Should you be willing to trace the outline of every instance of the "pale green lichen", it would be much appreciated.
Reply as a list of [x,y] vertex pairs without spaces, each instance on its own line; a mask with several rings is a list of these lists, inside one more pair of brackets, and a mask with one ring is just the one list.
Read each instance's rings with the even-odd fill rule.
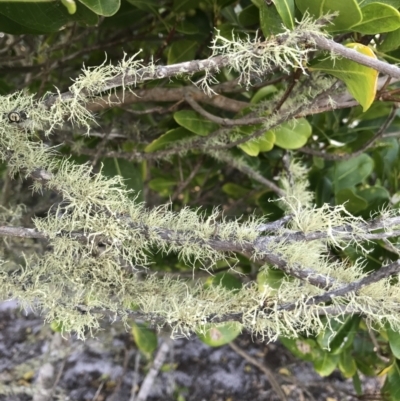
[[[344,248],[350,244],[364,252],[365,222],[348,214],[344,207],[314,206],[307,185],[307,170],[298,162],[291,163],[288,172],[281,176],[280,186],[288,195],[279,201],[292,217],[289,227],[277,230],[275,239],[265,242],[263,248],[253,245],[263,238],[258,227],[264,222],[254,216],[242,221],[238,220],[217,219],[219,211],[215,210],[209,215],[187,208],[175,213],[167,204],[150,210],[133,201],[119,177],[107,178],[100,172],[95,174],[89,165],[77,165],[68,160],[59,160],[56,151],[31,138],[38,129],[48,134],[64,125],[66,119],[89,130],[95,119],[85,106],[102,94],[108,94],[118,80],[124,89],[127,76],[133,86],[142,79],[155,78],[155,65],[143,66],[135,55],[114,66],[105,63],[98,67],[85,68],[70,88],[70,96],[65,98],[59,92],[52,106],[45,107],[46,98],[37,100],[23,92],[0,98],[0,157],[8,162],[10,173],[29,176],[41,169],[43,175],[33,184],[34,191],[55,190],[62,198],[62,203],[54,207],[46,218],[34,219],[35,227],[49,238],[49,250],[43,255],[28,255],[23,265],[11,271],[5,268],[5,261],[1,261],[0,290],[4,297],[12,296],[20,300],[22,306],[34,307],[46,314],[46,320],[61,322],[66,333],[73,330],[83,339],[86,329],[97,330],[102,310],[126,321],[130,309],[139,310],[146,317],[158,317],[171,326],[175,336],[204,330],[205,324],[232,314],[240,317],[242,327],[271,341],[281,335],[292,336],[323,331],[328,327],[318,313],[324,306],[306,302],[314,296],[324,294],[324,290],[299,279],[283,279],[279,291],[265,284],[260,290],[253,282],[234,292],[219,286],[204,287],[203,283],[137,273],[137,266],[151,266],[153,252],[174,253],[186,264],[207,267],[222,260],[234,266],[234,255],[229,253],[229,244],[251,250],[251,259],[256,262],[272,251],[285,260],[290,269],[307,269],[333,280],[331,290],[364,277],[361,260],[354,262],[343,261],[332,262],[327,256],[330,247]],[[261,74],[276,66],[285,71],[293,67],[302,68],[308,52],[313,49],[299,46],[297,42],[306,31],[322,35],[319,26],[307,18],[296,29],[267,42],[215,37],[213,53],[229,57],[229,67],[239,72],[242,84],[250,86],[252,74]],[[400,329],[400,319],[398,313],[399,284],[384,280],[354,292],[332,299],[333,306],[344,307],[343,312],[356,310],[378,324],[389,322],[394,329]],[[273,106],[266,101],[254,107],[254,114],[267,116],[263,129],[267,130],[278,124],[277,117],[272,115]],[[310,85],[304,107],[313,108],[312,100],[332,83],[318,77],[318,84]],[[312,241],[289,241],[284,235],[299,231],[305,234],[319,232],[325,235]],[[205,143],[204,148],[232,142],[232,132],[226,130]],[[299,94],[288,100],[281,112],[291,116],[298,110]],[[9,123],[7,113],[25,111],[30,117],[20,124]],[[207,70],[203,84],[206,89],[211,72]],[[295,304],[292,310],[281,309],[282,304]],[[384,218],[388,218],[388,211],[382,211]],[[232,163],[245,163],[242,158]],[[218,151],[212,154],[218,159]]]

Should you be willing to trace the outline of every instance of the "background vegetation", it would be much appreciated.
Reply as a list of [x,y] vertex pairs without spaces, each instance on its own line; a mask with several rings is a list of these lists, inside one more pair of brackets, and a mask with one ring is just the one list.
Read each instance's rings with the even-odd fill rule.
[[[131,322],[133,316],[160,326],[171,325],[174,336],[196,331],[201,339],[214,347],[230,342],[244,329],[269,340],[277,338],[297,357],[312,362],[320,375],[328,375],[338,368],[345,378],[353,378],[355,392],[363,394],[359,374],[386,376],[381,395],[392,400],[400,400],[399,263],[398,235],[399,171],[398,63],[400,40],[400,0],[338,0],[334,1],[254,0],[66,0],[42,2],[0,2],[0,60],[2,188],[1,192],[3,249],[2,294],[43,310],[56,331],[77,331],[82,337],[98,327],[100,313],[120,317],[130,324],[140,348],[152,351],[157,341],[148,330]],[[121,190],[120,177],[129,191]]]

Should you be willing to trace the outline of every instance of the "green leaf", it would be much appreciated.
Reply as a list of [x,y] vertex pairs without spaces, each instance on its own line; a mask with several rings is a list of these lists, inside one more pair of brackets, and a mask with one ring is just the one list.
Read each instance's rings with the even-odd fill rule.
[[[17,22],[12,20],[4,15],[0,14],[0,23],[1,31],[7,33],[15,35],[26,34],[42,34],[46,32],[46,31],[37,30],[30,28],[27,27]],[[1,4],[0,6],[0,13],[1,11]]]
[[120,0],[78,0],[82,3],[85,4],[88,8],[94,12],[99,15],[106,16],[111,16],[115,14],[118,10],[120,7]]
[[258,90],[251,99],[250,103],[254,104],[258,103],[265,98],[267,98],[271,95],[277,92],[279,90],[273,85],[268,85]]
[[149,181],[148,186],[153,190],[161,193],[165,195],[165,190],[169,190],[171,186],[177,185],[177,181],[173,179],[169,179],[160,177],[159,178],[155,178]]
[[117,13],[110,17],[104,19],[101,25],[101,28],[114,28],[120,29],[125,27],[128,28],[135,25],[140,23],[140,21],[148,15],[144,10],[139,10],[126,1],[123,1]]
[[238,17],[239,23],[243,26],[249,26],[254,25],[259,23],[259,11],[257,7],[255,5],[251,4],[243,9],[239,15]]
[[276,290],[278,290],[283,282],[286,278],[285,273],[280,270],[276,269],[269,268],[261,271],[257,274],[257,283],[259,291],[263,292],[265,288],[264,286],[267,286]]
[[384,32],[388,32],[393,31],[400,28],[400,14],[394,7],[381,3],[372,3],[361,8],[362,13],[363,17],[361,22],[351,28],[354,31],[359,32],[363,34],[376,34]]
[[345,188],[349,188],[361,182],[370,175],[373,170],[374,164],[372,158],[365,154],[363,154],[355,158],[345,161],[336,162],[333,171],[335,193]]
[[259,9],[260,15],[260,25],[263,33],[265,37],[267,37],[281,33],[285,30],[280,16],[276,8],[273,4],[267,5],[263,2]]
[[217,129],[218,125],[212,122],[195,112],[191,110],[181,110],[183,111],[178,111],[174,113],[174,118],[177,123],[188,130],[198,135],[202,136],[206,136]]
[[285,26],[289,29],[294,29],[294,19],[295,9],[294,0],[275,0],[273,4],[274,4]]
[[259,148],[261,152],[266,152],[270,151],[273,147],[275,143],[275,138],[276,140],[275,133],[272,131],[268,131],[262,136],[258,139],[259,144]]
[[141,324],[133,323],[132,328],[132,334],[136,344],[141,351],[146,354],[151,354],[157,347],[158,343],[156,334],[152,330],[148,329],[145,325]]
[[356,372],[353,376],[353,386],[357,395],[361,396],[363,393],[362,388],[362,384],[359,376],[357,370]]
[[235,199],[239,199],[245,197],[249,192],[251,190],[235,183],[227,183],[222,186],[222,190],[227,194]]
[[374,3],[381,3],[392,6],[393,7],[397,9],[400,8],[400,0],[359,0],[359,1],[363,7],[364,7],[369,4]]
[[237,146],[240,148],[246,153],[251,156],[255,157],[258,156],[258,155],[260,151],[260,147],[258,141],[249,141]]
[[134,162],[129,161],[125,159],[111,158],[102,158],[103,167],[102,171],[105,176],[112,177],[116,175],[120,175],[124,179],[123,182],[127,189],[133,189],[132,197],[136,198],[138,202],[143,202],[143,197],[142,193],[143,189],[143,182],[140,169]]
[[288,121],[282,124],[278,127],[273,130],[275,137],[275,144],[285,149],[297,149],[305,145],[308,139],[312,133],[312,127],[305,118],[300,118],[302,119]]
[[333,355],[327,352],[323,352],[321,356],[321,357],[316,360],[313,361],[314,369],[322,376],[329,376],[335,369],[338,363],[339,359],[339,355]]
[[384,53],[392,51],[397,49],[400,45],[400,28],[395,30],[388,33],[387,34],[384,39],[382,43],[378,45],[378,49],[379,51]]
[[168,64],[174,64],[187,61],[193,60],[199,45],[198,41],[187,40],[185,39],[178,41],[174,42],[169,46],[168,53]]
[[390,194],[385,187],[378,186],[371,186],[357,191],[357,195],[362,198],[367,202],[368,206],[366,213],[367,216],[370,216],[372,212],[382,208],[384,205],[389,203],[390,199]]
[[243,286],[241,281],[235,276],[229,273],[223,272],[222,272],[208,278],[205,283],[206,287],[209,286],[221,286],[229,290],[237,290],[241,288]]
[[174,0],[173,5],[173,10],[175,13],[179,13],[191,10],[196,8],[199,6],[200,0]]
[[279,341],[295,356],[303,360],[308,361],[312,361],[317,358],[319,358],[322,353],[315,340],[311,339],[298,338],[294,339],[291,338],[279,337]]
[[340,357],[338,365],[338,366],[340,370],[344,377],[349,378],[354,376],[357,371],[357,366],[355,361],[350,352],[344,352],[340,354]]
[[394,356],[398,359],[400,359],[400,333],[395,331],[391,329],[390,325],[386,325],[385,329],[388,337],[389,341],[390,348]]
[[387,373],[386,381],[381,391],[389,395],[390,396],[389,401],[400,401],[400,385],[399,387],[400,379],[400,372],[399,361],[395,360],[393,363]]
[[[319,70],[335,76],[344,82],[348,90],[352,95],[362,106],[365,112],[371,105],[375,98],[377,87],[378,72],[373,69],[344,58],[333,60],[328,58],[310,67],[310,70]],[[355,50],[363,54],[376,59],[376,57],[372,50],[366,46],[356,43],[350,43],[345,46]]]
[[126,0],[130,3],[136,7],[141,10],[150,12],[153,14],[158,14],[159,2],[158,0]]
[[[237,146],[249,155],[254,157],[258,156],[259,152],[265,152],[269,151],[273,148],[275,141],[275,135],[273,131],[266,131],[261,137],[254,139],[248,141]],[[254,126],[246,126],[238,128],[237,131],[245,135],[250,135],[256,131],[262,126],[256,125]]]
[[229,5],[221,10],[221,15],[224,19],[230,23],[235,26],[237,26],[240,24],[239,21],[237,12],[236,12],[234,7],[231,5]]
[[20,25],[28,28],[28,33],[32,30],[40,32],[56,32],[63,28],[67,23],[72,21],[79,22],[90,25],[95,25],[98,21],[98,17],[91,11],[83,5],[78,3],[76,12],[72,15],[69,14],[67,9],[63,6],[61,2],[41,3],[18,3],[10,2],[4,3],[0,2],[0,13],[4,16]]
[[229,322],[221,324],[208,324],[203,327],[202,330],[197,332],[199,339],[209,346],[218,347],[229,343],[235,339],[241,332],[242,328],[241,324],[237,322]]
[[327,26],[326,29],[331,31],[346,30],[362,21],[362,13],[356,0],[296,0],[296,4],[297,6],[303,14],[307,11],[313,16],[317,18],[323,15],[330,14],[337,11],[339,14],[333,21],[333,26]]
[[368,204],[366,200],[356,194],[353,188],[345,188],[335,193],[335,201],[337,205],[344,204],[345,208],[351,213],[357,213],[367,208]]
[[164,148],[168,145],[183,139],[188,138],[196,136],[191,132],[184,128],[180,127],[175,129],[170,130],[165,133],[145,147],[144,151],[147,153],[151,153]]
[[359,324],[361,318],[358,316],[347,316],[343,322],[332,318],[327,326],[326,330],[317,336],[317,341],[321,348],[328,349],[331,355],[336,355],[341,353],[351,346]]
[[199,30],[197,26],[196,25],[185,20],[183,21],[179,21],[176,26],[176,31],[182,33],[189,35],[195,34],[199,32]]

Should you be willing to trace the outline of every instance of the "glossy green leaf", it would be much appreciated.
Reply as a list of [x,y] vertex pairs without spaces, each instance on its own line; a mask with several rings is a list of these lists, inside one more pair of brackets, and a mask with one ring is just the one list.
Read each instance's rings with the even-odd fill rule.
[[353,381],[353,386],[355,391],[357,395],[361,396],[363,393],[362,388],[362,384],[359,376],[357,370],[356,372],[352,377]]
[[399,361],[395,360],[393,363],[387,373],[386,381],[382,389],[382,392],[388,394],[388,399],[391,401],[400,401],[400,385],[399,387],[400,379],[400,370]]
[[142,193],[143,189],[143,182],[140,169],[136,163],[129,161],[125,159],[111,158],[103,158],[101,161],[103,165],[102,173],[106,176],[113,177],[119,175],[123,178],[123,182],[127,189],[130,189],[134,191],[131,195],[133,199],[134,197],[139,202],[143,201],[143,197]]
[[398,359],[400,359],[400,333],[395,331],[391,329],[390,325],[385,326],[386,330],[386,331],[389,341],[390,348],[393,353],[394,356]]
[[314,368],[318,374],[319,373],[322,377],[328,376],[334,371],[338,364],[339,360],[339,355],[333,355],[327,352],[323,352],[320,358],[317,359],[313,361]]
[[276,269],[269,268],[261,271],[257,274],[257,284],[260,292],[264,291],[265,286],[278,290],[283,282],[286,278],[285,273],[280,270]]
[[284,30],[283,22],[276,8],[273,4],[267,5],[263,2],[259,9],[260,17],[260,25],[263,33],[265,37],[269,37],[269,36],[278,34],[283,32]]
[[344,352],[347,348],[351,346],[359,324],[360,320],[360,316],[347,316],[343,321],[332,318],[329,323],[325,331],[321,333],[317,336],[317,341],[322,349],[327,349],[331,355],[336,355]]
[[99,15],[106,16],[111,16],[115,14],[118,10],[120,6],[120,0],[79,0],[81,3],[85,4],[88,8],[94,12]]
[[241,324],[237,322],[228,322],[221,324],[209,324],[205,325],[201,331],[197,332],[199,339],[209,346],[218,347],[229,343],[235,339],[241,332],[242,328]]
[[372,3],[361,8],[363,18],[360,23],[352,27],[352,30],[364,34],[376,34],[384,32],[388,32],[393,31],[400,28],[400,13],[394,7],[381,3]]
[[174,113],[174,118],[177,123],[188,130],[198,135],[202,136],[206,136],[217,129],[218,125],[214,123],[203,117],[197,113],[191,110],[181,110],[183,111],[178,111]]
[[335,193],[335,198],[336,204],[339,205],[344,204],[346,210],[352,213],[357,213],[367,208],[368,202],[364,199],[356,194],[354,188],[344,188]]
[[369,217],[373,211],[376,211],[382,208],[389,203],[390,199],[390,194],[386,188],[379,186],[370,186],[372,187],[367,187],[357,191],[357,195],[362,198],[368,203],[368,207],[366,211],[366,216]]
[[316,358],[320,358],[322,356],[322,352],[318,346],[315,340],[311,339],[298,338],[294,339],[291,338],[279,337],[279,341],[294,355],[299,358],[306,361],[312,361]]
[[375,166],[378,176],[382,179],[393,174],[393,170],[396,166],[399,159],[399,153],[400,147],[397,138],[385,138],[380,141],[380,148],[376,149],[373,153],[373,158],[375,162]]
[[132,328],[132,334],[136,344],[141,351],[146,354],[150,354],[157,348],[158,342],[156,334],[152,330],[148,329],[145,325],[141,324],[133,323]]
[[355,158],[345,161],[336,162],[333,170],[333,174],[335,193],[345,188],[349,188],[361,182],[370,175],[373,170],[374,163],[371,157],[365,154],[363,154]]
[[400,0],[358,0],[361,5],[362,6],[364,7],[365,6],[372,3],[381,3],[392,6],[393,7],[397,9],[400,8]]
[[266,152],[270,151],[273,147],[274,146],[276,137],[274,132],[272,131],[267,131],[263,136],[258,139],[260,152]]
[[311,15],[317,18],[323,15],[330,14],[337,11],[339,14],[333,21],[333,26],[327,26],[327,30],[335,31],[348,29],[362,21],[362,12],[356,0],[296,0],[296,4],[297,6],[303,14],[308,11]]
[[195,136],[195,134],[185,129],[186,128],[178,127],[180,128],[173,129],[167,132],[156,139],[145,147],[144,151],[148,153],[154,152],[158,150],[162,149],[171,144],[180,140],[190,138]]
[[198,41],[184,39],[184,40],[175,41],[169,46],[168,53],[168,64],[174,64],[187,61],[193,60],[199,45]]
[[158,0],[127,0],[128,2],[136,7],[141,10],[150,12],[153,14],[158,14],[159,2]]
[[[31,28],[27,27],[17,22],[12,20],[4,15],[0,14],[0,23],[1,31],[5,33],[8,33],[13,35],[28,34],[42,34],[47,32],[45,31],[38,30]],[[1,11],[1,4],[0,6],[0,13]]]
[[[260,137],[249,141],[242,144],[238,146],[240,148],[246,153],[251,156],[257,156],[261,152],[265,152],[269,151],[273,148],[275,141],[275,135],[273,131],[268,131]],[[238,130],[243,133],[250,134],[257,130],[259,127],[258,125],[255,127],[242,127]]]
[[208,278],[205,283],[206,286],[221,286],[229,290],[237,290],[243,287],[242,281],[232,274],[226,272],[222,272]]
[[294,29],[295,11],[295,9],[294,0],[274,0],[273,4],[274,4],[285,26],[289,29]]
[[282,124],[278,127],[273,130],[275,137],[275,144],[285,149],[297,149],[305,145],[308,139],[312,133],[312,127],[305,118],[302,118],[297,120],[293,120]]
[[387,34],[382,43],[378,45],[378,49],[379,51],[384,53],[392,51],[398,49],[400,45],[400,28],[395,30],[388,33]]
[[338,365],[338,366],[340,370],[344,377],[349,378],[354,376],[357,371],[357,366],[355,361],[353,357],[350,352],[344,352],[340,354],[340,357]]
[[[378,72],[375,70],[344,58],[333,60],[328,58],[310,67],[310,70],[319,70],[337,77],[345,83],[347,88],[352,95],[362,106],[365,112],[371,105],[375,98],[377,87]],[[372,50],[366,46],[356,43],[351,43],[346,45],[347,46],[363,54],[373,58],[377,58],[376,57]]]
[[40,32],[56,32],[63,28],[67,23],[72,21],[79,22],[89,25],[95,25],[98,21],[97,15],[81,4],[77,2],[77,11],[72,15],[69,14],[67,9],[63,6],[61,2],[39,3],[15,3],[11,2],[3,3],[0,2],[0,14],[22,26],[26,27],[30,30],[34,30]]
[[250,156],[257,157],[260,151],[260,147],[258,141],[249,141],[237,146],[240,148],[246,153]]
[[266,98],[267,98],[278,91],[278,89],[273,85],[269,85],[259,89],[254,95],[251,100],[251,103],[254,104],[258,103]]

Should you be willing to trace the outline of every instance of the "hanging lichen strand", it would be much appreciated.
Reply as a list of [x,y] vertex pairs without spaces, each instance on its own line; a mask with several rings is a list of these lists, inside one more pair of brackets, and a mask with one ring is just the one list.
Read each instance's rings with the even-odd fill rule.
[[[263,73],[274,65],[282,68],[301,67],[307,52],[315,49],[298,46],[295,39],[308,30],[323,36],[316,24],[306,18],[296,30],[277,37],[271,47],[257,42],[213,42],[219,63],[213,58],[195,63],[197,69],[190,69],[190,62],[175,68],[144,65],[133,57],[124,60],[117,66],[105,65],[84,70],[66,94],[48,95],[38,100],[22,92],[0,98],[0,157],[7,162],[11,173],[34,178],[34,191],[52,190],[59,194],[63,200],[47,217],[34,219],[35,228],[49,240],[49,250],[43,255],[26,257],[26,263],[10,275],[5,269],[1,272],[0,291],[4,298],[17,298],[23,306],[32,306],[44,312],[47,320],[61,323],[65,332],[74,331],[83,339],[85,330],[98,328],[102,311],[127,319],[132,311],[159,324],[170,324],[175,335],[204,330],[205,323],[233,320],[252,332],[272,340],[279,335],[294,336],[298,333],[320,332],[327,324],[320,316],[328,300],[338,316],[356,312],[379,324],[388,321],[395,330],[400,329],[398,284],[390,284],[387,278],[356,291],[326,298],[320,303],[318,297],[364,278],[361,261],[352,263],[328,260],[327,256],[329,246],[342,247],[355,246],[366,252],[362,245],[369,232],[365,222],[348,214],[343,207],[314,207],[306,186],[306,169],[296,162],[290,167],[292,178],[281,176],[281,188],[287,194],[281,201],[290,216],[289,228],[281,227],[270,233],[262,229],[266,222],[255,217],[242,221],[217,220],[218,210],[210,215],[186,208],[178,212],[171,211],[168,205],[149,210],[132,200],[129,192],[118,177],[106,178],[101,172],[96,175],[88,165],[77,165],[58,156],[55,150],[30,137],[35,130],[44,131],[47,135],[64,124],[66,118],[72,123],[89,130],[94,118],[85,105],[111,89],[121,86],[128,91],[141,81],[176,75],[190,75],[200,70],[206,73],[200,86],[207,88],[214,71],[226,65],[242,73],[242,82],[249,86],[251,73]],[[142,266],[150,265],[152,252],[175,253],[185,264],[208,267],[221,260],[234,264],[235,252],[242,252],[253,260],[265,265],[263,269],[274,267],[284,268],[298,278],[286,277],[278,291],[266,285],[260,287],[251,282],[233,293],[220,286],[204,287],[202,283],[149,275],[144,278]],[[319,233],[312,239],[290,240],[290,233],[302,234]],[[392,217],[390,212],[383,211],[381,221]],[[260,117],[266,111],[258,106],[254,109]],[[141,266],[141,274],[137,274],[137,266]]]

